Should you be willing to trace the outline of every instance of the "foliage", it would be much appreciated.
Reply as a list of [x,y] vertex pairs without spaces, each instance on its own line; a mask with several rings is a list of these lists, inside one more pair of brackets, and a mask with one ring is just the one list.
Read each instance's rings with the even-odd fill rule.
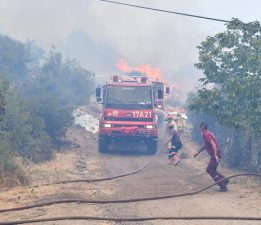
[[6,81],[1,81],[0,79],[0,121],[2,120],[5,113],[6,99],[6,95],[9,88],[9,83]]
[[50,145],[50,141],[48,136],[44,129],[45,124],[43,119],[38,115],[32,113],[32,105],[23,98],[22,99],[21,94],[12,91],[7,97],[6,115],[1,125],[1,130],[9,137],[4,140],[9,143],[9,148],[11,152],[15,152],[24,157],[33,160],[34,162],[41,161],[38,157],[41,151],[43,153],[42,160],[50,159],[52,155]]
[[42,91],[38,90],[40,91],[36,95],[31,97],[32,107],[32,114],[36,116],[39,115],[42,119],[43,120],[45,125],[43,129],[48,135],[53,144],[55,144],[59,142],[58,140],[65,135],[66,130],[68,125],[70,125],[73,118],[72,115],[72,109],[68,107],[64,106],[60,103],[58,101],[56,97],[54,97],[49,93]]
[[[8,139],[9,141],[8,133],[2,131],[2,128],[0,131],[0,171],[4,171],[11,168],[9,168],[12,164],[12,156],[13,152],[9,142]],[[2,81],[0,81],[0,126],[4,118],[6,107],[6,97],[9,89],[9,85],[8,82]],[[0,127],[1,129],[1,125]]]
[[[206,122],[211,131],[216,135],[220,144],[223,154],[222,161],[226,162],[228,166],[233,168],[240,169],[255,171],[260,171],[260,155],[259,148],[261,141],[259,138],[253,138],[245,131],[241,129],[233,129],[220,125],[211,115],[207,115],[201,112],[188,111],[188,116],[192,125],[192,138],[202,145],[204,141],[200,132],[199,126],[201,122]],[[192,100],[196,97],[196,93],[190,93],[186,102],[187,106],[190,105]]]
[[0,35],[0,78],[11,81],[16,83],[20,81],[26,76],[26,64],[28,61],[28,52],[27,52],[24,44],[20,42],[14,40],[6,36],[4,36]]
[[34,41],[29,41],[22,43],[5,36],[0,36],[0,171],[15,171],[16,167],[14,157],[18,155],[36,162],[51,159],[54,148],[65,133],[68,126],[72,121],[72,109],[79,105],[88,104],[89,100],[94,88],[94,74],[84,69],[74,60],[67,59],[64,61],[61,53],[56,52],[54,48],[50,51],[49,56],[46,57],[44,50],[37,46]]
[[87,104],[89,101],[90,96],[93,91],[94,81],[93,82],[94,74],[84,69],[74,60],[67,60],[63,63],[61,53],[57,53],[52,49],[44,65],[35,72],[36,76],[32,78],[24,88],[27,97],[31,99],[33,107],[32,111],[34,115],[41,115],[45,122],[45,130],[54,144],[59,142],[59,138],[65,135],[66,127],[72,122],[72,108],[78,105]]
[[227,24],[227,30],[212,37],[207,37],[198,48],[199,50],[199,63],[195,64],[195,67],[203,71],[204,77],[200,79],[202,87],[190,97],[189,109],[198,112],[198,116],[202,115],[206,118],[209,118],[216,123],[222,128],[221,133],[230,133],[233,140],[234,145],[229,153],[230,157],[230,165],[239,167],[247,163],[251,163],[252,158],[257,155],[256,143],[258,143],[261,137],[261,42],[261,28],[259,22],[244,23],[238,19],[234,19]]
[[203,83],[203,87],[197,92],[197,96],[190,105],[190,109],[203,112],[208,115],[210,115],[218,121],[222,125],[229,128],[242,129],[247,131],[255,136],[260,136],[261,132],[261,98],[261,40],[260,35],[261,29],[259,21],[246,24],[237,19],[234,19],[227,24],[227,31],[217,34],[213,37],[209,37],[199,45],[199,63],[195,64],[196,68],[203,70],[205,76],[199,80]]
[[41,71],[44,75],[44,79],[41,77],[42,80],[41,85],[49,85],[48,91],[58,97],[61,102],[65,103],[70,106],[73,106],[81,104],[88,104],[90,95],[94,92],[94,74],[91,72],[86,70],[80,66],[76,60],[71,60],[67,58],[63,63],[61,53],[55,52],[55,49],[52,49],[46,62],[43,66]]

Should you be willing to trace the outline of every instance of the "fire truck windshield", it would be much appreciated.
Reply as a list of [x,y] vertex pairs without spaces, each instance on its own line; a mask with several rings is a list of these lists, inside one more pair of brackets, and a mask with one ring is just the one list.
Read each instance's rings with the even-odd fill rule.
[[119,86],[109,85],[108,88],[107,96],[106,107],[110,108],[127,109],[152,109],[153,107],[151,93],[151,87],[147,86]]

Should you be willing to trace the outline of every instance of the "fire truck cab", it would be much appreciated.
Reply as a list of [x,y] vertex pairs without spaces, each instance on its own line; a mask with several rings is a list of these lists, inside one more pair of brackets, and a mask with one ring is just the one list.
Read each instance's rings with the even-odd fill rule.
[[146,77],[134,78],[127,76],[126,77],[114,75],[110,81],[104,85],[96,87],[96,100],[103,105],[102,113],[99,119],[99,143],[98,141],[99,152],[103,153],[108,152],[109,143],[118,141],[129,142],[144,142],[147,146],[147,152],[150,154],[154,154],[157,150],[158,135],[157,118],[154,108],[153,87]]
[[131,75],[131,77],[137,79],[141,79],[143,76],[143,79],[148,79],[148,81],[152,84],[153,92],[154,105],[156,109],[165,110],[165,107],[164,100],[167,99],[167,98],[170,93],[170,88],[167,83],[162,80],[161,79],[147,76],[139,75],[140,76]]

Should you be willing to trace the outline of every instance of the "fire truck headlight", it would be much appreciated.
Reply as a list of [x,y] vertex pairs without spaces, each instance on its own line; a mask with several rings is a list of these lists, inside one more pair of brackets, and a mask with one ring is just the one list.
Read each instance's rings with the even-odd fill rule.
[[146,125],[146,129],[153,129],[155,127],[152,125]]
[[111,128],[113,126],[110,124],[105,123],[104,125],[103,123],[103,127],[106,128]]

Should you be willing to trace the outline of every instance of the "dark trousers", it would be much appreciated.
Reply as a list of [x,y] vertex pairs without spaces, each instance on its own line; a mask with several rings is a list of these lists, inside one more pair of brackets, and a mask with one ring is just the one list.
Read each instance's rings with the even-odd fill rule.
[[[206,170],[207,172],[212,178],[215,182],[217,182],[222,179],[225,178],[224,176],[217,172],[217,169],[218,163],[215,158],[210,157],[212,158],[211,159]],[[227,181],[228,180],[224,180],[218,183],[218,185],[222,188],[226,187]]]
[[175,146],[175,148],[171,147],[171,149],[169,149],[170,153],[175,152],[176,153],[181,149],[182,145],[182,143],[178,142],[176,142],[172,140],[171,143],[172,146]]
[[169,149],[170,153],[175,152],[176,153],[182,148],[179,146],[175,148],[171,147],[173,148]]

